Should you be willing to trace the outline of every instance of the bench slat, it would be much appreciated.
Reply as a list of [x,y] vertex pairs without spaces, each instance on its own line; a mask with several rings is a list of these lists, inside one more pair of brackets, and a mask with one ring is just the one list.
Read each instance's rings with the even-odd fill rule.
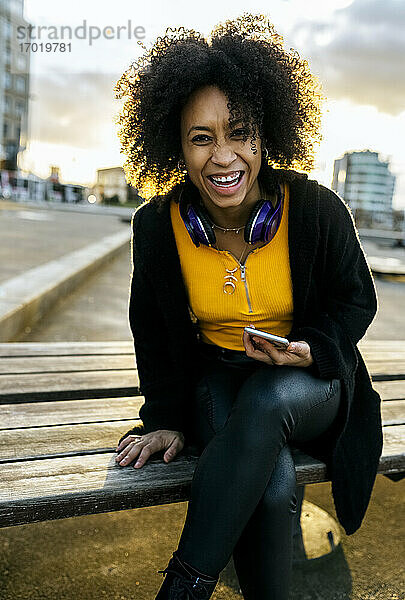
[[[136,399],[129,399],[129,409],[126,417],[112,420],[106,417],[111,414],[111,410],[100,407],[97,413],[92,405],[87,419],[85,412],[81,412],[82,422],[76,420],[74,425],[69,424],[69,411],[68,407],[63,415],[65,424],[58,423],[55,419],[59,419],[60,411],[56,410],[54,414],[53,422],[49,422],[48,415],[43,414],[43,420],[48,422],[48,426],[37,422],[37,426],[26,420],[20,421],[20,428],[13,428],[1,430],[0,441],[0,463],[5,462],[29,460],[45,456],[88,454],[95,451],[102,452],[113,449],[121,436],[139,421],[138,414],[139,408],[143,401],[141,396]],[[389,426],[405,424],[405,400],[382,403],[382,417],[384,426]],[[70,401],[62,404],[75,405],[79,404],[83,401]],[[21,427],[27,423],[31,423],[31,427]],[[41,407],[45,404],[39,403]]]
[[135,370],[136,364],[134,355],[126,354],[121,355],[116,353],[107,355],[94,355],[56,356],[49,357],[45,356],[10,358],[2,358],[0,362],[0,375],[16,375],[32,373],[71,373],[85,371],[126,370]]
[[[50,342],[0,342],[0,356],[35,355],[45,354],[49,356],[56,354],[71,354],[96,353],[113,353],[118,352],[133,353],[133,344],[132,340],[122,341],[90,341],[80,342],[74,341]],[[399,352],[403,351],[403,340],[371,340],[364,338],[358,344],[362,354],[368,351]]]
[[383,426],[401,425],[405,424],[405,400],[394,400],[382,402],[381,407],[381,412],[382,416]]
[[[101,353],[66,355],[45,355],[9,357],[2,357],[0,364],[0,375],[12,375],[34,373],[70,373],[84,371],[102,371],[107,370],[136,369],[136,360],[133,353],[120,353],[99,354]],[[373,351],[364,353],[366,362],[369,370],[375,380],[394,379],[405,379],[405,349],[400,353],[389,351],[382,353]]]
[[[65,373],[53,374],[23,374],[18,376],[8,375],[0,375],[0,404],[5,404],[17,402],[64,400],[71,398],[77,398],[106,397],[136,395],[139,391],[139,381],[136,369],[120,371],[102,371]],[[405,379],[396,381],[374,382],[374,386],[381,395],[383,400],[405,398]]]
[[143,396],[135,396],[131,397],[123,397],[81,400],[63,400],[59,401],[6,404],[2,405],[0,413],[0,430],[25,427],[38,427],[67,424],[101,422],[135,418],[138,416],[139,410],[144,401]]
[[80,424],[33,428],[5,430],[1,432],[0,441],[0,463],[16,460],[30,460],[48,455],[50,457],[57,454],[69,453],[69,455],[82,454],[97,450],[113,450],[121,436],[128,430],[134,426],[140,420],[133,417],[127,420],[112,421],[104,423]]
[[[0,526],[9,526],[39,521],[143,507],[188,500],[191,481],[197,460],[195,456],[184,454],[167,464],[160,459],[150,459],[146,465],[138,470],[131,467],[122,468],[115,463],[115,452],[99,455],[92,455],[31,461],[27,470],[27,463],[8,463],[0,465]],[[384,436],[384,449],[378,472],[395,473],[405,471],[405,455],[400,442],[404,426],[385,427]],[[328,481],[325,465],[298,452],[293,452],[298,484],[304,484]]]
[[134,395],[139,392],[138,387],[139,383],[136,369],[120,371],[98,371],[73,373],[43,374],[23,374],[18,376],[0,375],[0,404],[13,402],[42,401],[52,400],[60,398],[65,399],[73,398],[106,397]]
[[[78,354],[71,355],[46,355],[3,357],[0,362],[0,375],[36,373],[70,373],[84,371],[94,371],[132,369],[136,369],[136,360],[133,353],[121,354],[117,353],[101,354],[97,353],[85,354]],[[364,354],[369,370],[376,379],[385,376],[400,379],[405,379],[405,349],[400,353],[389,351],[383,353],[371,351]]]
[[[140,408],[144,401],[143,396],[132,396],[100,399],[71,400],[30,403],[3,404],[0,413],[0,430],[33,427],[39,427],[80,423],[89,423],[113,421],[138,417]],[[404,422],[405,416],[405,400],[387,400],[382,403],[382,410],[383,420],[386,425],[400,424]]]
[[0,357],[9,357],[52,356],[66,356],[102,354],[134,354],[134,346],[132,341],[96,341],[94,342],[4,342],[0,343]]
[[40,437],[35,430],[24,430],[24,436],[21,430],[15,430],[16,434],[13,438],[10,434],[2,436],[2,440],[0,444],[0,464],[9,463],[24,462],[48,458],[55,458],[67,456],[83,456],[97,453],[101,454],[113,451],[116,444],[125,431],[135,426],[139,419],[135,419],[128,421],[119,421],[115,423],[86,425],[76,425],[69,435],[57,428],[48,428],[42,431],[44,437]]
[[[74,366],[80,370],[85,370],[88,363],[90,370],[108,368],[113,357],[120,361],[119,368],[127,368],[128,360],[131,368],[135,363],[133,343],[129,341],[118,342],[68,342],[36,343],[26,342],[0,343],[0,355],[3,359],[0,364],[0,373],[16,372],[45,371],[65,370],[65,364]],[[405,350],[402,340],[395,341],[372,341],[360,342],[359,346],[371,371],[395,374],[404,374],[405,356]]]
[[401,400],[405,398],[405,380],[399,380],[397,381],[390,381],[382,382],[378,381],[373,383],[373,387],[377,390],[381,397],[382,401],[388,401]]

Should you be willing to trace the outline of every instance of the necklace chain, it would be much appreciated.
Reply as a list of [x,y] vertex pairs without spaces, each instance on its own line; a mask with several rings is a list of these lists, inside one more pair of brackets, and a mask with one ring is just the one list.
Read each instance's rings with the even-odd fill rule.
[[241,263],[242,256],[243,256],[246,250],[247,244],[245,241],[245,245],[242,251],[242,254],[241,254],[239,259],[238,262]]
[[[211,221],[212,222],[212,226],[224,232],[233,231],[237,233],[238,234],[241,230],[245,228],[245,225],[241,226],[242,227],[230,228],[224,228],[215,224],[215,223]],[[239,258],[238,262],[240,265],[242,257],[245,251],[246,251],[247,244],[245,241],[245,245]]]
[[245,226],[245,225],[239,227],[231,228],[224,228],[220,226],[219,226],[213,222],[212,221],[212,225],[213,227],[225,232],[231,231],[235,231],[237,233],[246,227]]
[[[240,259],[236,259],[236,257],[233,257],[239,262],[237,263],[241,264],[241,260],[245,252],[248,245],[245,241],[245,244],[243,248],[242,252],[239,258]],[[218,245],[216,242],[216,248],[221,251],[222,249],[218,247]]]
[[[233,294],[236,288],[235,282],[237,282],[237,278],[235,277],[235,273],[241,265],[241,261],[247,247],[246,241],[239,259],[234,258],[238,261],[238,266],[232,269],[228,269],[225,267],[226,274],[224,275],[223,292],[226,294]],[[211,223],[213,228],[217,228],[225,233],[230,232],[234,232],[237,234],[246,227],[244,225],[239,227],[229,228],[225,228],[220,226],[214,223],[211,218]],[[217,249],[221,251],[217,244],[216,245]]]

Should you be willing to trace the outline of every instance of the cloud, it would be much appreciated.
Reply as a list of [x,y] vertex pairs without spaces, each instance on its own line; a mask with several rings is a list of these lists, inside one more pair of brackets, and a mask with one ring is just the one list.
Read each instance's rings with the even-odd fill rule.
[[327,21],[313,20],[299,23],[292,28],[289,35],[290,42],[300,49],[300,54],[307,57],[314,73],[318,75],[327,96],[332,99],[349,99],[357,103],[374,105],[381,111],[394,115],[398,115],[405,110],[405,71],[404,67],[405,39],[403,32],[405,24],[405,2],[401,0],[355,0],[350,6],[336,11]]
[[118,100],[114,100],[113,88],[119,76],[103,73],[53,73],[37,74],[32,79],[30,92],[32,99],[30,106],[30,137],[44,142],[82,148],[95,148],[104,143],[106,129],[116,128],[113,119],[114,115],[119,111],[120,105]]

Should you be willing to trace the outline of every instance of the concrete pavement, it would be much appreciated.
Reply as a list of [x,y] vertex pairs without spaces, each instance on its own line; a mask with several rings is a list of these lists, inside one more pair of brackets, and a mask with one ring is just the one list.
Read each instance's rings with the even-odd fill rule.
[[[64,298],[91,274],[125,248],[129,252],[130,227],[115,215],[70,213],[65,211],[57,213],[51,210],[26,207],[20,211],[16,203],[3,203],[0,210],[0,227],[1,233],[0,256],[3,255],[2,270],[3,278],[14,271],[15,275],[0,282],[0,342],[17,341],[21,335],[42,319],[59,298]],[[10,244],[15,244],[18,249],[17,253],[11,250]]]
[[[121,214],[110,213],[107,207],[97,207],[97,213],[88,211],[94,211],[96,207],[82,207],[78,213],[78,207],[66,205],[58,210],[56,206],[45,208],[32,203],[11,202],[0,199],[0,284],[31,269],[62,257],[72,252],[85,247],[115,233],[129,230],[129,225],[120,220]],[[134,209],[121,209],[125,215],[131,214]]]

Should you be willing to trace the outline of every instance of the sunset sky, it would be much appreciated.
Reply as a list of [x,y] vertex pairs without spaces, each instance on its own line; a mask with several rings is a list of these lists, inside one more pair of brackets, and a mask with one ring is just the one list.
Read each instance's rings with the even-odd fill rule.
[[[142,41],[148,47],[169,27],[185,26],[207,35],[218,22],[239,16],[247,9],[246,3],[239,0],[206,0],[199,5],[180,0],[154,0],[138,3],[128,0],[95,3],[88,0],[74,0],[70,3],[56,3],[50,0],[25,0],[25,17],[33,26],[56,26],[69,25],[73,28],[86,24],[87,39],[71,39],[71,53],[37,53],[32,57],[29,144],[21,165],[41,176],[48,176],[51,163],[60,166],[62,181],[89,184],[95,183],[96,169],[124,164],[125,157],[121,154],[114,117],[121,106],[114,98],[113,88],[123,71],[144,52],[132,35],[135,27],[143,27],[145,31]],[[398,176],[393,207],[405,207],[405,71],[403,67],[405,51],[405,2],[401,0],[275,0],[265,3],[253,0],[249,5],[249,12],[266,14],[274,24],[276,31],[283,36],[286,49],[294,48],[309,64],[312,71],[319,79],[328,100],[324,107],[322,142],[317,153],[317,167],[310,176],[330,187],[334,160],[346,151],[368,149],[379,152],[382,158],[390,160],[392,172]],[[89,43],[88,34],[90,26],[101,28],[126,26],[131,20],[132,40],[121,29],[121,39],[100,37]],[[50,41],[44,28],[41,41]]]

